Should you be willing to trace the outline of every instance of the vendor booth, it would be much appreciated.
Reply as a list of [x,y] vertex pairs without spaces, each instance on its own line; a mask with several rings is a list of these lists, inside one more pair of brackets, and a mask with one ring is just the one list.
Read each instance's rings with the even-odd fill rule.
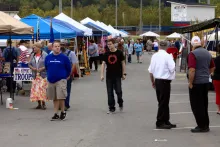
[[[218,31],[220,27],[220,18],[216,18],[214,19],[208,20],[201,23],[177,29],[175,30],[178,32],[184,34],[184,33],[188,33],[189,37],[189,41],[193,35],[197,35],[201,38],[205,38],[205,40],[203,40],[205,49],[206,48],[208,48],[210,41],[209,39],[211,38],[213,42],[212,51],[211,49],[210,53],[215,60],[216,56],[219,56],[220,54],[220,49],[217,48],[217,47],[219,43],[219,31]],[[190,46],[189,45],[188,48],[188,54],[191,50]],[[211,75],[210,77],[210,83],[213,83],[212,82]],[[211,35],[209,35],[207,34],[211,32],[212,32]],[[211,84],[210,89],[212,89],[212,84]],[[214,31],[215,36],[214,38],[213,33]]]
[[[0,37],[8,36],[7,37],[7,39],[11,40],[12,36],[16,36],[18,38],[24,36],[22,35],[28,36],[32,36],[33,32],[33,27],[30,26],[10,16],[5,13],[0,11]],[[9,52],[10,62],[2,62],[2,59],[0,62],[1,62],[1,66],[0,64],[2,70],[0,72],[0,84],[1,90],[0,88],[1,96],[1,104],[3,104],[2,98],[3,84],[6,80],[4,79],[9,78],[10,80],[10,87],[12,87],[13,83],[13,77],[14,79],[13,71],[15,66],[14,65],[13,59],[12,56],[12,44],[10,43],[8,47],[9,47]],[[14,99],[14,95],[13,88],[10,88],[10,97]],[[6,39],[5,37],[4,39]]]

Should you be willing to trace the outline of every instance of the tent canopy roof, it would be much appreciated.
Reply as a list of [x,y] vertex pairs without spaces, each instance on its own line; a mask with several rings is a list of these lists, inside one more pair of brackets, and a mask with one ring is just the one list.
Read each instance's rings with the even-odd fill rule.
[[30,26],[22,22],[21,22],[18,20],[5,13],[0,11],[0,34],[2,34],[7,35],[5,34],[18,35],[33,34],[33,28]]
[[63,13],[61,13],[54,18],[56,19],[67,22],[68,23],[79,29],[83,31],[85,36],[92,36],[92,29],[89,28],[85,26],[74,20],[68,16]]
[[[40,39],[50,39],[50,31],[51,25],[50,27],[50,22],[47,21],[41,17],[34,14],[33,14],[21,19],[21,21],[33,27],[34,29],[34,34],[37,34],[38,30],[38,26],[39,28]],[[76,31],[70,29],[66,27],[61,24],[55,23],[52,24],[53,28],[54,38],[57,39],[63,39],[72,38],[76,37]]]
[[165,37],[167,38],[181,38],[181,34],[175,32],[171,34],[167,36]]
[[161,36],[153,32],[149,31],[145,33],[140,35],[141,36],[154,37],[159,37]]
[[214,19],[210,19],[212,20],[205,21],[201,23],[185,27],[174,29],[176,32],[184,34],[185,33],[190,33],[199,31],[207,29],[213,28],[217,26],[220,27],[220,18],[216,18]]

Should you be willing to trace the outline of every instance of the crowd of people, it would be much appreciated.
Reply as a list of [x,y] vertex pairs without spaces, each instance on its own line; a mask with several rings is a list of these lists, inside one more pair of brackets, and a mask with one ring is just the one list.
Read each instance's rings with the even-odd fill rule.
[[[20,41],[19,47],[12,47],[13,68],[22,63],[20,66],[24,66],[27,65],[32,70],[33,78],[36,79],[40,77],[47,80],[47,89],[44,89],[46,96],[43,100],[42,97],[36,97],[35,101],[39,103],[36,109],[46,109],[46,101],[49,99],[54,101],[54,114],[51,120],[65,120],[67,115],[67,111],[70,107],[71,84],[73,79],[73,73],[76,67],[78,60],[74,51],[69,50],[67,42],[59,42],[49,43],[46,48],[42,42],[35,43],[30,51],[24,41]],[[90,69],[93,69],[92,64],[95,63],[95,71],[98,71],[98,62],[101,62],[101,82],[106,79],[106,83],[109,111],[106,113],[112,114],[116,111],[114,94],[114,90],[117,95],[117,101],[119,106],[119,110],[123,111],[124,104],[122,88],[122,80],[126,80],[126,59],[130,64],[132,61],[132,54],[136,53],[137,59],[137,63],[142,63],[142,58],[145,48],[152,48],[153,46],[148,47],[150,40],[144,45],[143,40],[139,39],[135,41],[133,39],[129,39],[126,41],[121,38],[117,38],[115,39],[108,39],[104,48],[98,46],[94,40],[90,40],[88,50]],[[195,117],[198,126],[191,130],[193,133],[202,132],[209,132],[208,99],[208,87],[210,74],[212,74],[216,91],[216,103],[218,106],[218,110],[217,114],[220,114],[220,61],[218,56],[214,61],[209,53],[202,45],[200,38],[196,35],[191,42],[193,48],[188,57],[188,69],[189,94],[192,111]],[[161,129],[169,129],[177,127],[169,121],[170,117],[169,106],[171,86],[171,83],[175,78],[176,59],[180,51],[181,45],[177,47],[176,43],[171,43],[168,41],[155,41],[156,47],[159,49],[155,49],[155,54],[153,54],[149,68],[150,78],[152,83],[152,87],[156,89],[156,94],[159,105],[156,124],[156,128]],[[1,60],[8,62],[10,62],[9,53],[9,46],[3,50]],[[60,109],[61,111],[60,115],[58,114]],[[104,76],[106,70],[106,77]]]

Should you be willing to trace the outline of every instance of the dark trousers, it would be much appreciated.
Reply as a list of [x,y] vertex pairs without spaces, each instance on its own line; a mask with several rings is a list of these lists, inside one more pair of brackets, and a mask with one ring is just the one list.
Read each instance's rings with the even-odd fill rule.
[[70,101],[70,97],[71,91],[72,79],[73,81],[72,76],[67,82],[67,96],[65,100],[65,107],[68,108],[70,107],[70,103],[69,105]]
[[170,116],[169,106],[170,96],[171,86],[171,82],[172,81],[168,80],[157,79],[155,80],[156,92],[158,103],[158,107],[157,120],[156,125],[159,126],[161,125],[169,122]]
[[13,92],[14,93],[16,89],[16,81],[13,80],[12,87],[11,86],[11,78],[6,78],[6,79],[7,92],[10,92],[11,88]]
[[115,111],[115,106],[114,91],[114,89],[117,95],[119,107],[123,107],[122,91],[122,89],[121,78],[119,77],[116,78],[106,78],[107,93],[108,95],[108,102],[109,110],[111,111]]
[[131,63],[131,54],[129,54],[128,57],[128,62]]
[[90,57],[89,60],[90,69],[92,69],[92,65],[94,61],[95,66],[95,70],[99,70],[98,69],[97,57]]
[[204,128],[205,130],[208,126],[209,128],[209,123],[208,106],[208,92],[209,84],[193,84],[193,88],[191,89],[189,89],[190,100],[192,111],[195,117],[197,124],[199,128]]
[[103,60],[104,55],[105,54],[99,54],[99,61],[101,65]]

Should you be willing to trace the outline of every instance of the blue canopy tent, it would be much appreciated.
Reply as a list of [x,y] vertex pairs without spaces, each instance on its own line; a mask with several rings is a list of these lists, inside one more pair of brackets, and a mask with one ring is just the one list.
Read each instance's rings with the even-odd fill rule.
[[59,24],[66,27],[67,28],[68,28],[76,32],[76,36],[81,36],[79,37],[84,36],[84,32],[81,30],[66,22],[53,18],[49,17],[45,17],[47,18],[43,19],[49,23],[51,22],[51,18],[52,20],[53,26],[55,24]]
[[122,32],[128,35],[129,33],[128,32],[124,30],[119,30]]
[[[50,34],[50,30],[51,26],[50,22],[47,21],[41,17],[34,14],[33,14],[21,19],[20,21],[28,25],[33,27],[34,29],[34,38],[36,38],[39,33],[39,39],[49,39],[51,38]],[[53,24],[52,25],[54,35],[54,39],[68,39],[76,37],[76,31],[73,30],[67,27],[62,25],[62,24],[55,23]],[[24,36],[12,36],[12,39],[25,39],[29,40],[33,39],[32,36],[28,35]],[[0,36],[0,39],[8,39],[8,36]]]

